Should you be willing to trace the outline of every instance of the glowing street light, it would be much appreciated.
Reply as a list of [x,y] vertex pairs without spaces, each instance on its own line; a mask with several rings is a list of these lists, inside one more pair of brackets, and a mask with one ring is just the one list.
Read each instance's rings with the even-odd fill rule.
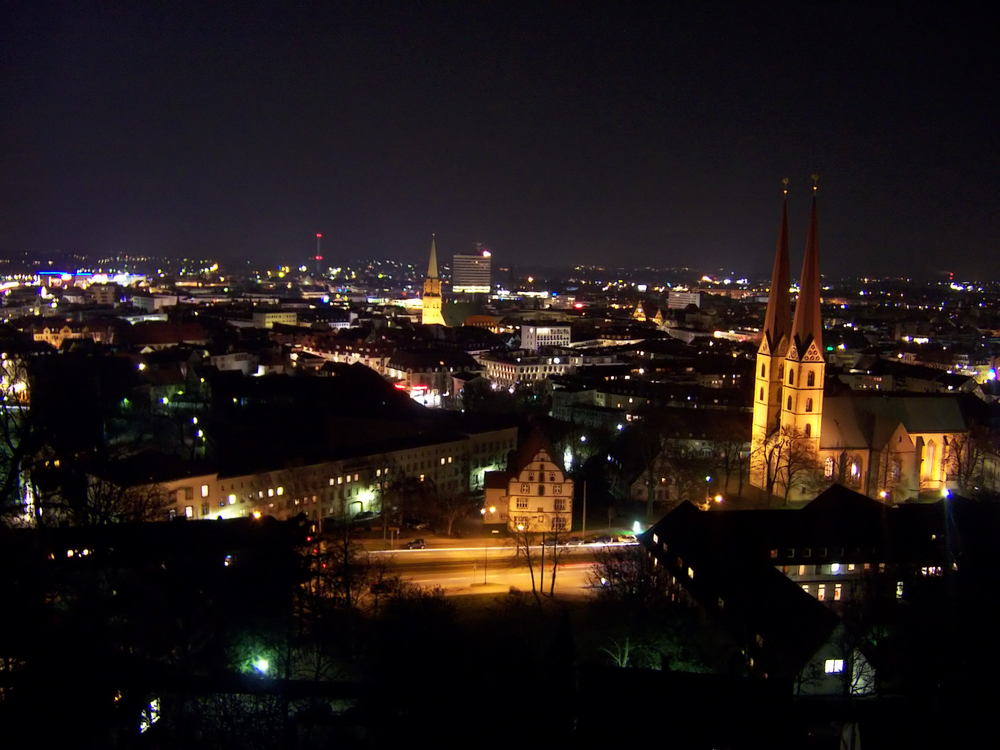
[[254,669],[261,674],[267,674],[269,667],[269,661],[265,658],[259,657],[254,660],[253,665]]

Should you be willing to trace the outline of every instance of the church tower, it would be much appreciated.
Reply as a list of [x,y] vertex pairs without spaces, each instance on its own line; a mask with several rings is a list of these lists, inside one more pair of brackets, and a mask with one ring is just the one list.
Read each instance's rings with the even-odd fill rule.
[[423,285],[422,308],[422,323],[426,325],[434,324],[445,326],[442,314],[442,305],[441,282],[438,276],[436,254],[435,237],[433,234],[427,275]]
[[[776,253],[765,318],[763,333],[756,360],[751,450],[761,451],[769,436],[778,432],[780,427],[782,387],[785,357],[789,346],[792,324],[790,289],[790,275],[786,198],[783,202]],[[767,465],[761,461],[751,461],[751,485],[763,489],[767,486]],[[788,179],[784,179],[786,195]]]
[[822,418],[825,366],[822,344],[821,294],[818,253],[817,206],[816,206],[815,188],[799,293],[785,365],[781,424],[791,436],[810,440],[814,450],[818,451]]

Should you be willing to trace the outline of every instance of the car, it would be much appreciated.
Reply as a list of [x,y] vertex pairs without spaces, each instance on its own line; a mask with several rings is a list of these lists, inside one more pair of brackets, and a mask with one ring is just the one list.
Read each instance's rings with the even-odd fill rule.
[[564,546],[568,543],[564,540],[552,538],[547,538],[542,542],[543,546]]
[[592,540],[592,543],[597,544],[605,544],[603,545],[611,544],[615,541],[613,537],[607,535],[603,535],[597,537]]
[[567,544],[570,546],[578,546],[584,543],[584,542],[579,536],[573,536],[568,539]]
[[360,512],[354,516],[354,521],[361,521],[371,519],[375,517],[375,513],[371,510],[367,511]]
[[395,582],[390,579],[386,579],[374,582],[370,586],[370,590],[372,594],[387,594],[392,593],[395,589]]
[[419,539],[414,539],[404,544],[402,548],[410,550],[417,549],[425,549],[427,545],[424,539],[418,538]]

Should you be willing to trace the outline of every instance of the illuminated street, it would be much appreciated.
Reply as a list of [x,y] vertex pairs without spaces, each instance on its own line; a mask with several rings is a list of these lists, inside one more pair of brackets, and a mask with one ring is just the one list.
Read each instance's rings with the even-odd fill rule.
[[[416,550],[377,551],[372,554],[389,556],[392,568],[404,579],[426,587],[441,586],[450,595],[502,592],[513,586],[524,591],[531,591],[531,575],[522,555],[516,558],[513,546],[479,546]],[[592,592],[589,586],[588,574],[593,565],[593,545],[559,548],[555,592],[562,596],[589,596]],[[544,570],[544,588],[548,591],[552,566],[551,549],[547,547]],[[540,587],[541,550],[533,547],[536,585]]]

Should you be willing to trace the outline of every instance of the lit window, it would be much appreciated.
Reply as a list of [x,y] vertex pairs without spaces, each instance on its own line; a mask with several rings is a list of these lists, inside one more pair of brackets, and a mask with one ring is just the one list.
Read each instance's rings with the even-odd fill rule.
[[855,571],[855,564],[848,564],[848,571],[851,572]]
[[351,475],[347,475],[346,478],[347,483],[349,483],[353,480],[352,479]]
[[827,458],[825,462],[824,469],[824,474],[826,478],[832,477],[834,472],[834,458]]
[[443,456],[440,460],[440,465],[445,465],[446,461],[446,460]]
[[802,584],[801,586],[802,590],[808,594],[809,592],[810,594],[810,588],[808,584]]
[[842,597],[842,584],[837,583],[839,584],[835,584],[834,595],[834,601],[840,601]]
[[283,496],[283,487],[279,486],[277,489],[277,495],[281,496],[282,494]]
[[819,584],[817,594],[817,599],[820,601],[825,601],[825,596],[826,588],[825,584]]
[[273,497],[274,495],[274,489],[272,488],[268,488],[267,493],[268,497]]
[[343,477],[337,477],[337,484],[339,485],[343,484]]
[[193,506],[190,506],[190,505],[185,507],[185,517],[188,518],[192,518],[194,515],[194,510]]
[[232,494],[228,495],[228,501],[230,505],[235,504],[236,500],[236,496],[235,494]]
[[205,498],[209,496],[209,487],[207,484],[203,484],[202,486],[201,484],[201,497]]
[[329,478],[329,485],[332,486],[334,485],[334,478],[330,477],[332,478]]
[[425,476],[424,474],[420,474],[419,477],[419,481],[423,482],[425,480]]
[[687,571],[688,575],[690,579],[694,579],[694,573],[693,568],[689,567],[688,566]]
[[903,582],[899,581],[896,584],[896,598],[899,599],[903,598],[904,590],[904,586]]
[[831,573],[834,574],[839,574],[841,567],[839,563],[832,563],[830,567],[831,569]]
[[825,672],[828,674],[835,674],[842,673],[844,669],[844,659],[827,659],[825,662]]
[[381,477],[382,471],[381,469],[377,469],[376,472],[376,477]]

